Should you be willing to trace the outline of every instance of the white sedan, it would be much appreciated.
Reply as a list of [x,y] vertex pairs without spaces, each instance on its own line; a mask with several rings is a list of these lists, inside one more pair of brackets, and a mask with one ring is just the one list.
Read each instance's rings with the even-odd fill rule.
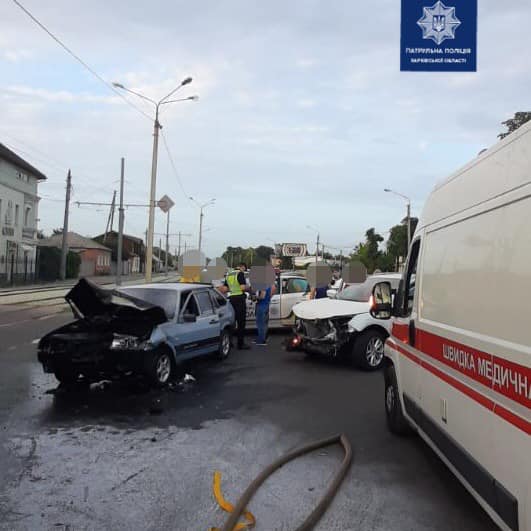
[[[310,288],[308,280],[302,275],[294,273],[282,273],[276,280],[276,292],[271,298],[269,314],[269,327],[276,327],[293,326],[294,322],[293,306],[309,299]],[[255,312],[256,304],[248,295],[247,300],[247,327],[256,327],[256,321]]]

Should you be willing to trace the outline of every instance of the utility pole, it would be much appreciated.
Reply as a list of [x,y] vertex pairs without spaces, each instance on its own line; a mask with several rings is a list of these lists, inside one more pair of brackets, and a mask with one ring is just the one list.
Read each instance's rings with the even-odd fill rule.
[[168,264],[169,244],[169,236],[170,216],[170,210],[168,210],[167,214],[167,218],[166,239],[166,244],[165,265],[165,273],[167,277],[168,275]]
[[157,165],[158,151],[159,131],[162,127],[159,121],[159,113],[161,105],[170,104],[175,102],[189,100],[196,101],[198,96],[192,96],[180,99],[170,99],[173,94],[183,86],[192,82],[192,77],[187,77],[173,90],[163,98],[157,102],[133,90],[126,88],[123,84],[114,82],[112,86],[122,89],[135,95],[153,104],[155,108],[152,161],[149,210],[145,274],[145,282],[151,282],[152,278],[152,265],[154,234],[154,224],[156,200],[155,198],[156,190]]
[[153,142],[152,165],[151,173],[150,196],[150,203],[148,221],[147,241],[145,282],[151,282],[152,278],[152,263],[153,249],[154,227],[155,208],[156,202],[156,183],[157,167],[158,149],[159,131],[161,127],[159,121],[159,107],[157,104],[156,109],[156,114],[154,123]]
[[202,233],[203,213],[203,207],[201,207],[200,210],[200,215],[199,234],[198,248],[199,254],[199,260],[201,260],[201,251],[202,237]]
[[319,233],[317,233],[316,248],[316,264],[318,263],[319,257],[319,247],[320,237]]
[[121,161],[120,190],[119,222],[118,238],[117,247],[117,262],[116,281],[116,285],[119,286],[121,285],[122,268],[122,259],[123,237],[124,221],[123,193],[124,191],[124,159],[122,156]]
[[67,181],[65,203],[65,207],[63,228],[62,239],[61,258],[59,275],[61,280],[65,280],[66,276],[66,266],[68,247],[68,243],[67,239],[68,235],[69,207],[71,192],[71,173],[70,169],[68,170]]
[[113,193],[113,198],[110,207],[109,215],[105,231],[105,234],[103,239],[103,243],[105,244],[109,230],[112,231],[113,227],[114,217],[115,204],[116,196],[116,189]]
[[112,204],[111,203],[110,222],[110,232],[114,231],[113,230],[114,220],[115,209],[116,203],[116,190],[114,190]]

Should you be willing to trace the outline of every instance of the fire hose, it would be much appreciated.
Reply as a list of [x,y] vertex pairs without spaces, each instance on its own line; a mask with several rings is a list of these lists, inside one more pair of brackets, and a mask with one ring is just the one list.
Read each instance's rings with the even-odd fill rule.
[[[221,531],[230,531],[254,526],[254,517],[245,509],[258,489],[270,475],[288,462],[310,452],[336,444],[341,444],[345,453],[342,463],[335,477],[328,487],[324,495],[312,512],[300,526],[295,531],[308,531],[312,530],[324,514],[331,503],[338,489],[346,475],[352,462],[353,454],[350,442],[344,433],[317,441],[293,450],[276,460],[267,467],[255,478],[242,495],[224,525]],[[243,524],[237,524],[242,512],[251,521],[249,525]],[[217,477],[219,497],[221,497],[219,489],[219,476]],[[218,494],[216,494],[219,503]]]

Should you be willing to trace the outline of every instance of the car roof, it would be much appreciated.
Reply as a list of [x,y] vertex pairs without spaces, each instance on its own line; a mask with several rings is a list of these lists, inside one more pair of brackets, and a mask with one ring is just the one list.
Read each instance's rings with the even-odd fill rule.
[[184,283],[173,282],[169,283],[155,283],[141,284],[129,286],[123,286],[118,289],[152,289],[171,290],[179,292],[192,289],[207,288],[212,288],[211,284],[191,283]]
[[391,279],[399,279],[399,281],[402,277],[402,273],[376,273],[368,277],[368,279],[377,277],[379,278],[386,279],[384,278]]

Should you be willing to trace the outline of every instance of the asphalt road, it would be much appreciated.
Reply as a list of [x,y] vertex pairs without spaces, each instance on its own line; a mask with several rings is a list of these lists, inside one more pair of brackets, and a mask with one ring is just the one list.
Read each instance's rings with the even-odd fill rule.
[[[233,352],[227,361],[202,360],[185,368],[197,381],[162,391],[149,391],[140,386],[124,383],[65,393],[57,392],[53,376],[43,374],[35,358],[35,339],[67,320],[67,314],[51,315],[26,310],[16,313],[0,311],[0,529],[19,530],[51,529],[166,530],[196,531],[222,525],[225,516],[212,495],[213,471],[221,471],[224,497],[233,502],[262,468],[286,451],[304,443],[339,432],[347,433],[355,452],[353,465],[333,504],[317,528],[322,531],[341,530],[495,530],[487,516],[425,444],[416,437],[398,439],[387,432],[383,412],[383,385],[381,373],[370,374],[323,360],[307,360],[302,353],[287,353],[281,348],[282,335],[274,334],[268,347]],[[331,448],[289,463],[265,483],[248,508],[256,515],[258,531],[293,530],[308,514],[337,468],[342,457],[340,448]]]

